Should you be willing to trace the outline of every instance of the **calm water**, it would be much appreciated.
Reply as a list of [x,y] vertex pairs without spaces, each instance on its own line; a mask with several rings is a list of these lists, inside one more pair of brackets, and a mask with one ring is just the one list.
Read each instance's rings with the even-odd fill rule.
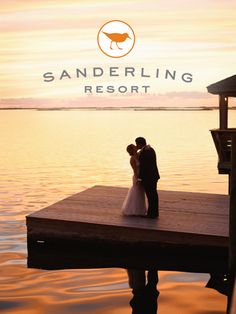
[[[218,126],[218,111],[181,112],[147,111],[25,111],[0,111],[0,132],[1,136],[0,147],[0,203],[1,211],[0,226],[1,230],[0,247],[1,252],[0,263],[0,313],[44,314],[101,313],[131,313],[129,302],[132,296],[126,271],[122,269],[107,269],[48,271],[33,269],[27,269],[26,262],[27,257],[25,216],[56,201],[95,185],[129,186],[131,179],[130,160],[124,148],[138,136],[145,136],[157,152],[161,177],[159,189],[205,192],[227,194],[227,176],[218,175],[216,167],[217,158],[209,130]],[[170,313],[175,314],[225,313],[226,298],[214,290],[203,288],[210,277],[206,274],[192,274],[172,272],[160,272],[158,307],[158,314]],[[236,121],[236,111],[230,111],[230,121]]]

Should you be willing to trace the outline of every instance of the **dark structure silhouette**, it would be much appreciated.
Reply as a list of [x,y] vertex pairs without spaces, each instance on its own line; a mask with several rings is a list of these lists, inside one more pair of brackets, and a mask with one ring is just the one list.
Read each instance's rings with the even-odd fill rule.
[[228,128],[228,107],[229,97],[236,97],[236,75],[232,76],[212,84],[207,87],[208,92],[212,94],[219,95],[219,128],[210,130],[213,138],[218,155],[218,168],[219,174],[230,174],[231,164],[231,156],[232,136],[236,134],[236,128]]
[[229,178],[229,186],[228,190],[230,195],[229,216],[229,263],[228,286],[228,296],[229,294],[227,314],[229,313],[232,299],[233,287],[236,289],[236,279],[235,281],[236,273],[236,128],[228,128],[228,101],[229,97],[236,97],[236,75],[232,76],[210,85],[207,88],[209,93],[215,94],[219,95],[219,105],[220,121],[219,129],[211,130],[212,135],[218,155],[218,168],[219,174],[228,174]]

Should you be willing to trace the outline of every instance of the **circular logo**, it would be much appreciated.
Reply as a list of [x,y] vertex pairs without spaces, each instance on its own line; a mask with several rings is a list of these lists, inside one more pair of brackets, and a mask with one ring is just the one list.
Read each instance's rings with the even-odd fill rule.
[[117,20],[113,20],[104,24],[100,29],[98,33],[97,38],[98,45],[101,51],[106,55],[113,58],[118,58],[122,57],[126,55],[133,49],[135,42],[135,35],[133,29],[126,23],[122,21]]

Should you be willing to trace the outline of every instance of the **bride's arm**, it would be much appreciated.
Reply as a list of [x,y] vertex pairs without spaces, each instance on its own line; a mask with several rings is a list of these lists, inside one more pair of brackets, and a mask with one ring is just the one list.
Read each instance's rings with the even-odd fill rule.
[[137,179],[138,177],[138,171],[136,161],[134,157],[132,156],[130,159],[130,163],[134,173],[134,175]]

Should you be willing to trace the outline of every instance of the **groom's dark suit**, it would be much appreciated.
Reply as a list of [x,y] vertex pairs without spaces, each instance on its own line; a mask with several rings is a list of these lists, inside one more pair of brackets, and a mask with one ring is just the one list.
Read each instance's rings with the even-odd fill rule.
[[156,154],[153,148],[152,149],[149,145],[145,145],[141,150],[139,157],[140,166],[139,173],[139,177],[141,180],[144,187],[145,191],[148,201],[148,210],[147,214],[149,217],[153,217],[153,218],[159,215],[159,201],[157,191],[157,181],[158,181],[160,177],[156,161]]

